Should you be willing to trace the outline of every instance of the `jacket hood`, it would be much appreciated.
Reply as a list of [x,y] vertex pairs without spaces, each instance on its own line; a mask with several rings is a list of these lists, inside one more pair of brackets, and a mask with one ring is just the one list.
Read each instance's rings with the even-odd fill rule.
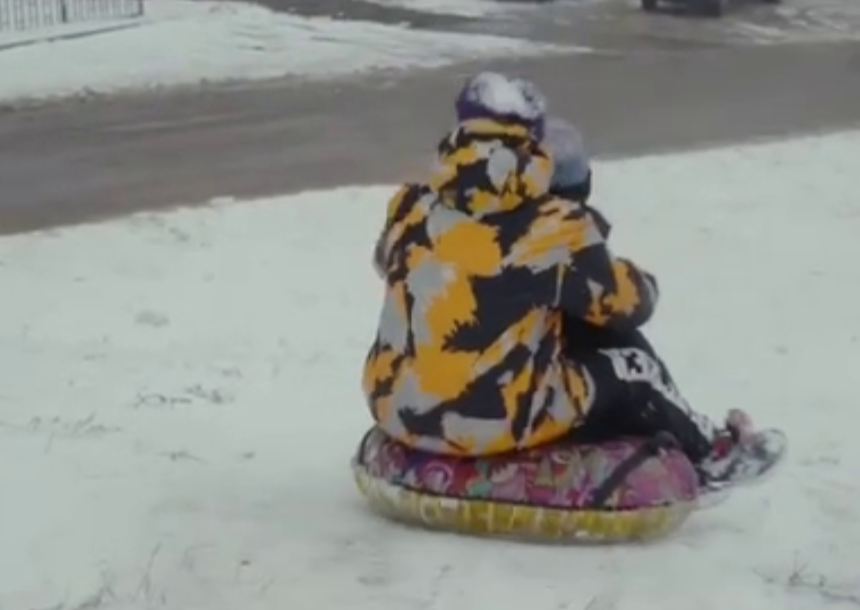
[[474,119],[459,123],[437,146],[437,162],[428,184],[443,204],[473,216],[479,216],[516,209],[525,203],[548,195],[553,169],[551,154],[530,134],[527,126],[487,119]]

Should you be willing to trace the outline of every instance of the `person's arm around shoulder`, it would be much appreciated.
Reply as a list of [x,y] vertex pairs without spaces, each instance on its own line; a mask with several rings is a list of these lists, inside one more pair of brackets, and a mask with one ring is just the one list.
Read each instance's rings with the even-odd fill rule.
[[562,207],[561,222],[564,228],[565,241],[570,254],[569,263],[559,268],[558,304],[568,315],[581,319],[593,325],[624,331],[640,327],[653,316],[659,297],[658,285],[654,276],[640,268],[631,260],[615,256],[609,248],[604,231],[588,206],[559,198],[554,205]]

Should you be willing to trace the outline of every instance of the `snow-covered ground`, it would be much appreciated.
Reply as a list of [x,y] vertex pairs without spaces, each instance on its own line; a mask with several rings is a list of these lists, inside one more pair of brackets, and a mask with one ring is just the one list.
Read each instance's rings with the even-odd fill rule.
[[[100,18],[94,17],[88,18],[89,14],[84,4],[79,0],[68,5],[69,10],[76,8],[81,12],[71,15],[72,19],[69,23],[60,23],[58,12],[61,6],[42,2],[36,13],[46,13],[59,23],[53,26],[21,29],[0,29],[0,49],[28,43],[66,38],[73,38],[106,30],[152,24],[170,20],[191,18],[208,12],[213,6],[205,7],[196,2],[185,0],[145,0],[143,16],[137,17],[128,16],[122,17],[109,14]],[[0,0],[10,15],[15,14],[19,15],[26,14],[24,7],[29,0]]]
[[147,24],[151,21],[134,18],[113,18],[96,21],[90,21],[21,30],[0,31],[0,52],[16,47],[39,42],[47,42],[62,39],[81,38],[87,36],[109,31],[137,27],[142,24]]
[[[140,26],[79,39],[37,44],[0,51],[0,100],[61,96],[85,92],[110,93],[121,90],[192,84],[204,82],[274,78],[288,75],[330,77],[376,69],[434,67],[465,59],[574,51],[586,49],[545,45],[513,38],[419,30],[375,23],[302,17],[279,13],[248,3],[209,2],[198,0],[150,0],[147,4],[147,16]],[[15,42],[22,34],[7,34],[5,42]],[[0,47],[5,39],[0,34]]]
[[348,461],[369,420],[359,388],[360,369],[378,314],[380,287],[369,258],[391,187],[351,188],[170,213],[0,240],[0,609],[64,609],[270,610],[274,608],[380,610],[502,608],[621,610],[745,610],[855,607],[860,601],[857,549],[860,545],[860,445],[856,441],[860,336],[856,282],[860,222],[855,161],[860,153],[860,132],[813,139],[597,164],[597,202],[615,222],[615,249],[649,266],[661,279],[663,301],[650,331],[695,405],[715,416],[734,406],[746,407],[764,424],[784,427],[793,451],[784,469],[764,486],[740,490],[727,502],[695,516],[671,538],[648,547],[591,549],[530,546],[413,531],[387,523],[367,512],[351,481]]

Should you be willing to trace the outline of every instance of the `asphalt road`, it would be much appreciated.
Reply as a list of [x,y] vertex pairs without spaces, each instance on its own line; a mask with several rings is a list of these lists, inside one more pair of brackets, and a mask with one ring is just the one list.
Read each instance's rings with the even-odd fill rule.
[[[544,88],[554,110],[581,123],[595,154],[608,156],[636,154],[802,132],[838,129],[860,122],[860,43],[850,42],[761,46],[738,44],[705,25],[682,38],[656,34],[685,27],[663,21],[651,28],[638,16],[623,22],[585,21],[562,32],[544,24],[551,37],[570,36],[605,49],[607,53],[484,63],[409,74],[392,74],[335,83],[311,83],[288,80],[143,96],[58,104],[0,113],[0,233],[19,232],[119,215],[138,210],[197,204],[222,196],[250,197],[351,183],[381,183],[417,176],[429,159],[435,144],[451,121],[451,99],[465,76],[479,68],[491,67],[529,76]],[[476,22],[460,22],[450,28],[476,28]],[[519,23],[515,27],[535,29],[539,25]]]

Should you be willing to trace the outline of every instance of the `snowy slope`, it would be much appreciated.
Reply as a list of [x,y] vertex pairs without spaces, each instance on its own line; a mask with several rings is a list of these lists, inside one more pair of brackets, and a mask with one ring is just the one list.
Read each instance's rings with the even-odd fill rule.
[[412,531],[383,522],[366,511],[350,479],[347,461],[369,420],[359,388],[360,366],[374,329],[380,294],[369,256],[391,187],[353,188],[159,215],[0,241],[0,609],[65,609],[261,610],[265,609],[382,610],[505,608],[620,610],[797,610],[858,605],[860,580],[856,566],[860,517],[859,446],[853,439],[858,422],[860,339],[856,284],[860,209],[856,197],[856,159],[860,151],[860,133],[791,142],[599,164],[596,169],[598,202],[616,223],[615,249],[652,267],[661,280],[664,301],[650,331],[695,405],[716,416],[733,406],[748,407],[762,423],[782,425],[792,439],[792,456],[777,478],[696,516],[672,538],[649,547],[594,549],[546,548]]
[[[195,84],[201,82],[262,79],[286,76],[329,77],[376,69],[440,66],[460,60],[498,56],[525,55],[583,50],[538,44],[511,38],[421,30],[375,23],[302,17],[278,13],[250,3],[191,0],[153,0],[147,4],[148,17],[141,26],[79,39],[42,43],[0,51],[0,100],[61,96],[84,92],[109,93],[119,90]],[[7,36],[7,42],[16,42],[21,35]]]

